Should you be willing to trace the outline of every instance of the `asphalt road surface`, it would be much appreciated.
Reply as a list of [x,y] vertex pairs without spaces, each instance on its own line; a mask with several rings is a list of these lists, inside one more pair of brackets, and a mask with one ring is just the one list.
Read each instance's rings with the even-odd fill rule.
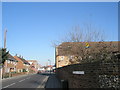
[[46,74],[34,74],[30,75],[17,77],[14,77],[14,78],[2,80],[2,86],[3,90],[5,88],[44,88],[45,87],[45,83],[46,83],[49,76]]

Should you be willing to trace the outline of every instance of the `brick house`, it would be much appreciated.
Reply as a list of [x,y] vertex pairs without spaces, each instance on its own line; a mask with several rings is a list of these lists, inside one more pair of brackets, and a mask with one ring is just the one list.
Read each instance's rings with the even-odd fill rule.
[[20,57],[16,56],[13,57],[17,60],[18,60],[17,71],[17,72],[21,73],[19,72],[24,72],[25,71],[29,72],[29,70],[30,64],[24,59]]
[[[80,58],[78,59],[83,60],[82,52],[83,51],[84,52],[88,51],[94,53],[92,52],[96,53],[99,51],[96,49],[99,49],[97,48],[102,49],[101,46],[106,47],[107,47],[106,50],[114,52],[114,51],[118,51],[118,42],[116,41],[112,42],[87,42],[89,43],[83,42],[65,42],[61,44],[55,48],[55,57],[56,63],[55,61],[56,65],[56,68],[62,67],[70,64],[70,61],[74,61],[76,58]],[[87,57],[91,57],[93,56],[89,56]],[[80,51],[81,50],[82,50],[81,52]],[[79,54],[79,57],[78,55]],[[81,53],[81,55],[80,54]]]
[[19,57],[23,62],[23,71],[24,69],[23,73],[25,71],[29,72],[30,68],[30,63],[26,60],[23,58]]
[[17,71],[17,67],[18,61],[10,54],[8,54],[8,59],[4,62],[3,73],[16,72]]

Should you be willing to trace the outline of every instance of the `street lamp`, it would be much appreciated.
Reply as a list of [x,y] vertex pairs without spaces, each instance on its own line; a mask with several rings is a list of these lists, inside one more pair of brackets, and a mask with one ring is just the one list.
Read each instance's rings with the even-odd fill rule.
[[51,73],[51,60],[48,59],[48,60],[50,63],[50,75]]

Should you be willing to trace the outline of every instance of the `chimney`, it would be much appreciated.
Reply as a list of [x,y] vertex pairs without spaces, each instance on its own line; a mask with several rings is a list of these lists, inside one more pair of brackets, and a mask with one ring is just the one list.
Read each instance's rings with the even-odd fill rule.
[[21,55],[18,56],[21,58]]

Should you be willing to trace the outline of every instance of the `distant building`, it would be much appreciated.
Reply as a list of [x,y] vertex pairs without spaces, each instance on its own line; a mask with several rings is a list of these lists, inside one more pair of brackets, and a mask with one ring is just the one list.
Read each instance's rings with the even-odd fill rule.
[[54,68],[55,69],[54,65],[46,65],[48,66],[44,66],[45,71],[50,71],[51,69],[51,72]]
[[44,67],[40,67],[39,71],[40,70],[41,71],[45,71],[45,68]]
[[[91,51],[97,53],[98,51],[93,48],[99,48],[102,46],[97,45],[102,42],[65,42],[56,47],[56,52],[55,50],[56,57],[55,55],[56,60],[55,58],[56,62],[56,68],[62,67],[70,64],[70,60],[71,62],[75,60],[75,58],[79,58],[81,61],[83,59],[81,55],[80,57],[80,53],[83,53],[79,51],[81,48],[84,48],[83,51],[92,49],[94,51]],[[107,45],[108,52],[110,50],[114,51],[118,51],[118,42],[116,41],[112,42],[104,42],[105,48]],[[77,53],[79,53],[79,57],[78,54]],[[78,63],[80,62],[75,62]],[[91,57],[90,55],[89,57]]]
[[38,60],[27,60],[30,64],[30,68],[37,73],[37,72],[40,68],[40,66],[38,62],[36,61]]

